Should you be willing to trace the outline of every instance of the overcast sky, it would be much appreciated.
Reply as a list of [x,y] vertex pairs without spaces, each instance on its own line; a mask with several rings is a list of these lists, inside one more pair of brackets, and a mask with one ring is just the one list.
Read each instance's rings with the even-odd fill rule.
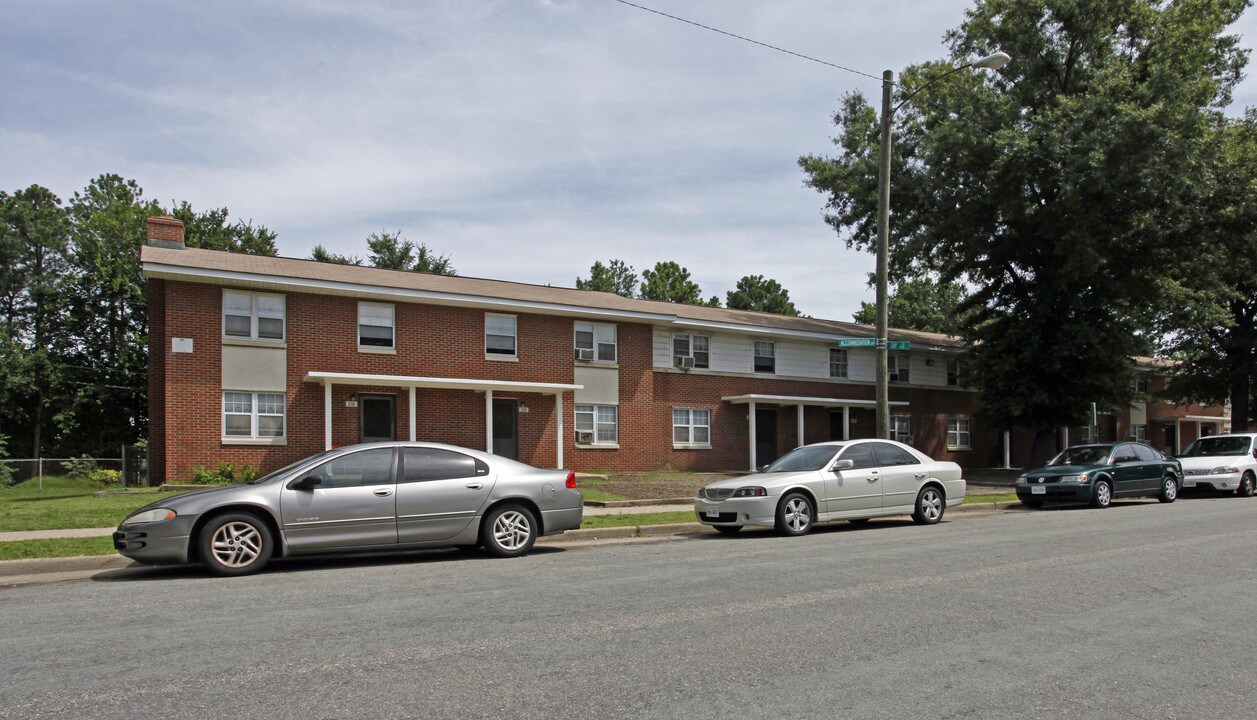
[[[639,271],[667,259],[687,266],[706,296],[723,295],[744,275],[761,274],[781,281],[802,313],[845,321],[872,292],[865,286],[873,256],[847,250],[822,220],[824,197],[804,187],[796,158],[805,153],[831,154],[832,115],[842,94],[856,89],[876,99],[881,81],[788,56],[607,0],[400,0],[396,2],[77,2],[0,0],[0,189],[11,191],[40,183],[66,200],[101,173],[136,179],[147,196],[164,204],[187,199],[198,211],[218,207],[277,232],[280,255],[306,258],[316,243],[345,254],[364,254],[367,233],[393,229],[450,257],[460,275],[571,287],[595,260],[623,259]],[[968,0],[639,0],[641,4],[880,77],[881,71],[945,56],[943,33],[961,23]],[[1247,80],[1236,95],[1236,105],[1257,105],[1257,85]],[[1256,22],[1251,10],[1236,29],[1252,48]]]

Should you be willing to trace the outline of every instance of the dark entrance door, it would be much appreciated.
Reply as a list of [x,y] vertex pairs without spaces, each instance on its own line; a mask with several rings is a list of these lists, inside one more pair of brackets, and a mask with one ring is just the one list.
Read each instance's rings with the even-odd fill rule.
[[841,411],[835,412],[829,412],[829,440],[842,440],[844,436],[843,420],[844,415]]
[[502,400],[494,399],[493,404],[492,433],[494,454],[513,460],[517,459],[517,425],[518,417],[517,400]]
[[360,442],[391,441],[395,439],[395,398],[391,396],[380,396],[364,395],[359,397],[360,423]]
[[775,409],[768,410],[756,409],[756,463],[761,466],[772,462],[778,457],[777,446],[777,431],[776,427],[777,413]]

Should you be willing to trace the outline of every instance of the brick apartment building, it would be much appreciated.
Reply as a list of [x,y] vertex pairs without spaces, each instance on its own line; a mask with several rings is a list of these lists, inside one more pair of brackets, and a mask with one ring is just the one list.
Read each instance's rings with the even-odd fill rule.
[[[186,480],[198,466],[243,462],[266,472],[331,447],[382,439],[429,440],[488,450],[541,467],[567,467],[579,470],[737,470],[763,464],[801,443],[872,435],[874,428],[874,349],[837,347],[839,338],[871,338],[871,327],[849,323],[624,298],[611,294],[470,278],[442,276],[184,248],[182,224],[172,218],[149,218],[149,242],[140,255],[148,285],[150,334],[150,473],[154,479]],[[909,350],[890,354],[892,433],[932,456],[975,468],[1028,463],[1031,439],[984,426],[976,417],[978,394],[962,385],[963,348],[955,339],[931,333],[891,330],[891,341],[909,341]],[[1143,435],[1156,446],[1184,444],[1201,432],[1221,432],[1224,423],[1220,410],[1139,403],[1128,414],[1100,422],[1100,439]],[[1154,363],[1146,362],[1150,383],[1162,382]],[[1062,441],[1082,439],[1076,429],[1062,431]]]

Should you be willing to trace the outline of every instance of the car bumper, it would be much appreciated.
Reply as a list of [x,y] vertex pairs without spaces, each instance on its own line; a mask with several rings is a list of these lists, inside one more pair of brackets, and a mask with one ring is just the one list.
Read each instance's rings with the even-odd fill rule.
[[112,535],[115,549],[124,556],[142,563],[153,564],[180,564],[189,562],[189,537],[195,518],[190,516],[181,516],[168,521],[119,527]]
[[1093,495],[1093,486],[1089,483],[1048,483],[1018,484],[1015,489],[1019,500],[1035,502],[1089,502]]
[[702,524],[732,526],[755,525],[771,526],[775,524],[778,496],[750,498],[733,498],[717,501],[698,497],[695,501],[695,510],[697,518]]
[[542,511],[542,519],[543,535],[552,535],[579,528],[583,520],[583,507],[577,507]]
[[1185,475],[1182,480],[1182,488],[1205,487],[1217,490],[1234,490],[1238,488],[1243,473],[1228,474],[1190,475]]

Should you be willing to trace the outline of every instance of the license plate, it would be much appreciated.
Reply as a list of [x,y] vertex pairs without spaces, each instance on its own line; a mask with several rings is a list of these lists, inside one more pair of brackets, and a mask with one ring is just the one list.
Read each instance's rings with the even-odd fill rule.
[[1047,488],[1044,486],[1035,485],[1037,486],[1031,486],[1031,495],[1046,495]]
[[714,507],[710,507],[705,510],[707,518],[718,518],[720,514],[718,508]]

